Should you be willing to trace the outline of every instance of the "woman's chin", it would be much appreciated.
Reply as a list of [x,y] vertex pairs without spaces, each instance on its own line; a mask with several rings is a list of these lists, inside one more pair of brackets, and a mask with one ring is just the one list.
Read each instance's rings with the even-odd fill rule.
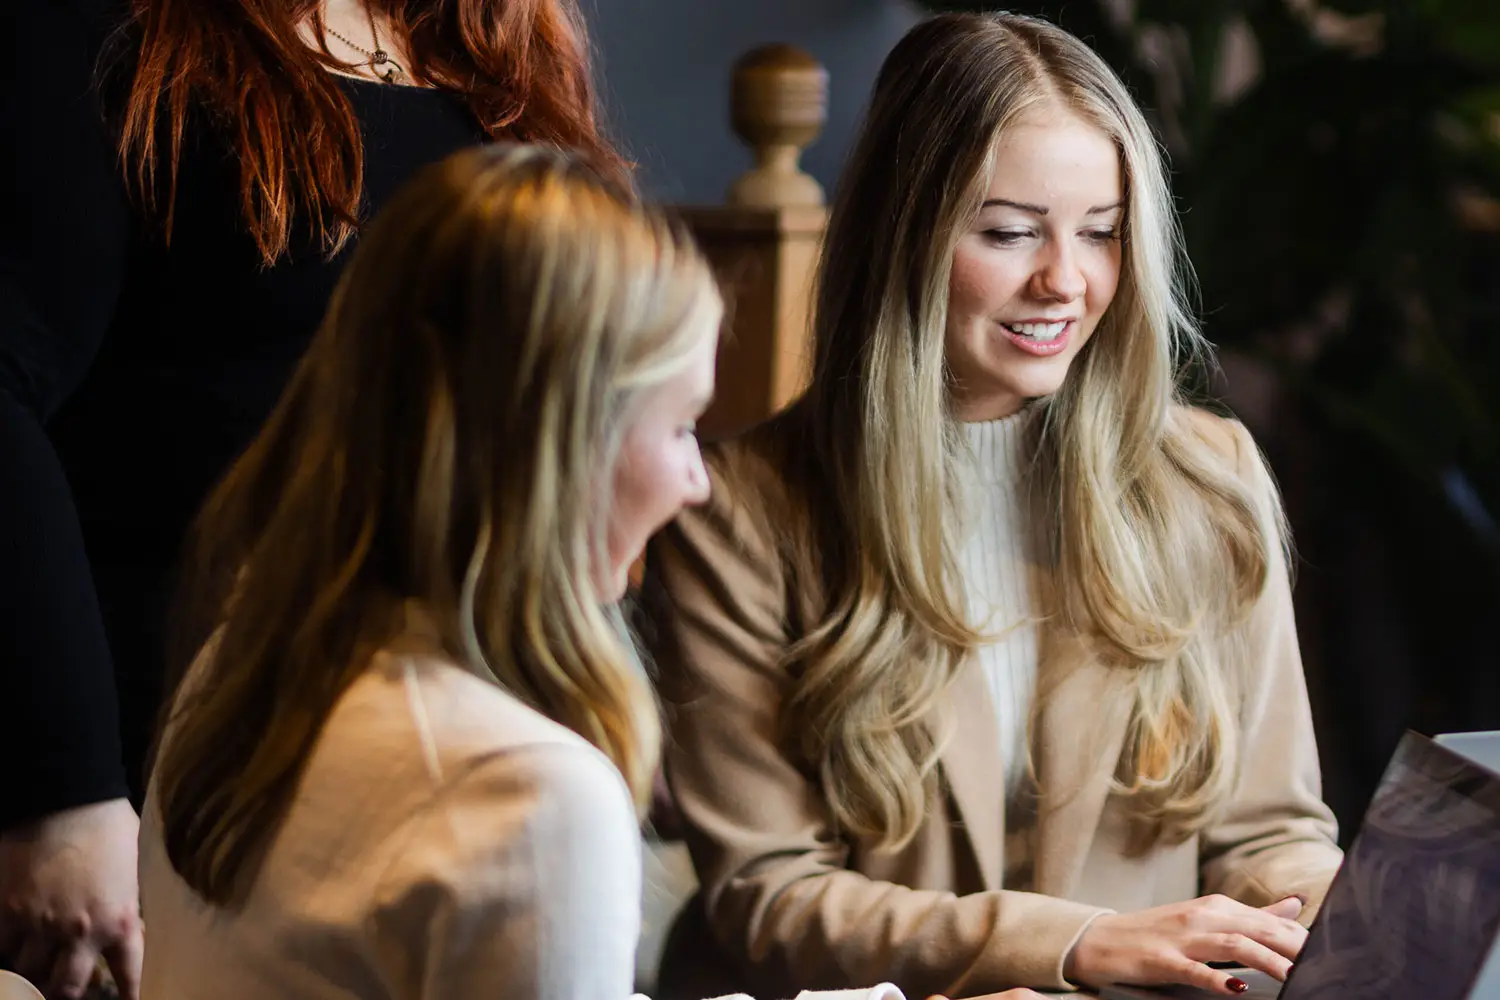
[[1022,405],[1033,400],[1049,397],[1057,393],[1063,387],[1066,370],[1062,370],[1057,377],[1035,377],[1014,379],[1007,387],[1008,395],[1022,401]]

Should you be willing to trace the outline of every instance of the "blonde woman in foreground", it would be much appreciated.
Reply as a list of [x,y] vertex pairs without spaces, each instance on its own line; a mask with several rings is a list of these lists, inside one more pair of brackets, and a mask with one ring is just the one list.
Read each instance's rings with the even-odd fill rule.
[[813,385],[792,410],[707,456],[715,493],[708,507],[684,514],[651,551],[648,594],[669,709],[668,769],[703,886],[698,907],[677,926],[662,977],[668,987],[719,974],[769,994],[795,983],[831,987],[856,977],[890,980],[911,994],[1184,982],[1232,996],[1245,982],[1208,963],[1238,963],[1284,977],[1341,857],[1325,804],[1295,632],[1279,499],[1245,428],[1184,403],[1178,366],[1206,350],[1186,302],[1187,273],[1161,154],[1143,117],[1111,70],[1077,39],[1042,21],[1015,16],[943,15],[915,27],[887,59],[832,211],[819,283]]
[[640,905],[639,809],[647,797],[660,739],[653,697],[615,605],[648,534],[709,491],[692,426],[711,396],[721,303],[710,273],[687,236],[575,157],[542,147],[505,146],[462,154],[421,174],[390,203],[363,238],[316,338],[266,427],[211,497],[196,526],[188,646],[204,645],[177,690],[151,778],[141,842],[146,996],[184,1000],[320,1000],[324,998],[617,998],[630,994]]

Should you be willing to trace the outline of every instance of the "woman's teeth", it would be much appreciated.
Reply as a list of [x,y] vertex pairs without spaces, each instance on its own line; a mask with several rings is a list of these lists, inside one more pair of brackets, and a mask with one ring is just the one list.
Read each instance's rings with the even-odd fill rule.
[[1006,328],[1019,335],[1043,342],[1055,340],[1067,327],[1068,321],[1051,323],[1026,323],[1004,324]]

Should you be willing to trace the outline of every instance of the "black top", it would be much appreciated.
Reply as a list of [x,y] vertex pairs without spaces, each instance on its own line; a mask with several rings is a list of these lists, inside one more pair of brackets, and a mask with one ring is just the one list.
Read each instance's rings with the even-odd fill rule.
[[[304,235],[276,265],[265,268],[239,214],[238,175],[229,147],[212,127],[196,127],[184,151],[171,247],[127,199],[108,121],[120,112],[113,87],[99,86],[99,55],[107,35],[125,21],[117,0],[27,0],[0,4],[0,420],[0,828],[48,812],[132,793],[139,803],[142,761],[158,708],[163,661],[163,623],[174,563],[188,523],[208,491],[261,425],[315,329],[348,251],[329,261]],[[462,99],[442,92],[340,78],[359,118],[364,140],[367,216],[419,167],[485,138]]]

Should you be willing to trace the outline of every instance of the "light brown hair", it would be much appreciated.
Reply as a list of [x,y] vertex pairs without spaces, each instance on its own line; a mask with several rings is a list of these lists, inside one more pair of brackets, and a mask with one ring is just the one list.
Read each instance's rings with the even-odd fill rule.
[[212,494],[195,525],[186,578],[181,663],[212,634],[169,711],[154,774],[168,857],[189,886],[214,903],[232,902],[253,878],[258,853],[286,812],[318,733],[340,695],[365,670],[371,652],[400,628],[398,610],[414,600],[436,624],[449,657],[598,745],[644,802],[656,763],[660,729],[653,695],[618,611],[602,598],[596,580],[606,555],[611,476],[621,440],[645,394],[680,371],[704,336],[714,336],[722,307],[711,275],[687,233],[573,156],[545,147],[503,145],[466,152],[429,168],[399,192],[362,238],[317,335],[264,429]]

